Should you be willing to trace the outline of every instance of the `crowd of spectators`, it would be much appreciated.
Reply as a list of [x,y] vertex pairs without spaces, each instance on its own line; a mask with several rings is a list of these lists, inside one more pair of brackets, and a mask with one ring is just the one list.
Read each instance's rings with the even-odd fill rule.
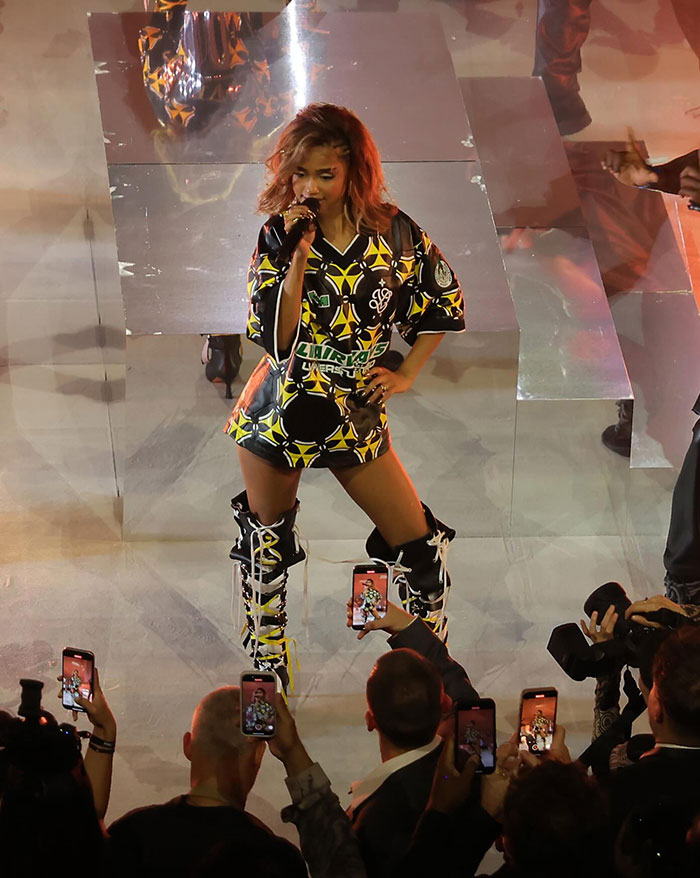
[[[284,698],[277,696],[277,734],[266,741],[244,737],[240,727],[240,690],[234,686],[217,689],[200,700],[183,740],[183,752],[190,764],[189,790],[169,802],[138,808],[105,825],[117,728],[96,674],[93,700],[78,699],[94,729],[83,758],[72,727],[57,726],[49,713],[31,727],[5,714],[0,725],[0,837],[6,874],[39,875],[50,863],[72,869],[79,860],[102,876],[176,876],[233,875],[359,878],[366,876],[474,876],[491,845],[503,854],[498,876],[614,876],[647,878],[700,875],[700,631],[698,607],[679,605],[662,596],[631,604],[626,617],[654,627],[649,614],[663,607],[683,617],[681,627],[659,629],[650,666],[640,668],[638,686],[646,705],[651,735],[611,743],[602,761],[598,752],[593,771],[567,751],[564,727],[557,725],[549,754],[540,757],[519,748],[517,733],[497,749],[495,772],[481,775],[479,756],[472,756],[460,772],[455,766],[454,705],[474,702],[479,698],[464,669],[452,658],[443,642],[421,621],[390,603],[385,617],[369,620],[359,638],[381,629],[389,635],[390,651],[379,657],[366,683],[366,729],[376,732],[380,762],[376,769],[352,786],[350,806],[344,811],[323,768],[308,755]],[[282,821],[296,824],[299,847],[279,837],[246,810],[246,800],[254,785],[266,748],[284,764],[290,801],[281,811]],[[621,668],[596,682],[593,736],[601,741],[620,713]],[[593,616],[583,629],[595,643],[612,638],[617,618],[612,609],[599,620]],[[623,690],[632,698],[629,678]]]

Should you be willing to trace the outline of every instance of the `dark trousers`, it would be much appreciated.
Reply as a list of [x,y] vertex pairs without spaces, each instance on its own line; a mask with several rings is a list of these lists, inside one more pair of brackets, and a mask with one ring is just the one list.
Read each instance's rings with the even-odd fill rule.
[[[692,430],[692,439],[683,463],[673,492],[670,523],[664,559],[664,565],[667,571],[666,584],[668,596],[682,603],[700,603],[700,419]],[[700,397],[693,410],[700,415]]]
[[591,16],[590,11],[592,0],[539,0],[535,53],[535,61],[533,75],[542,77],[550,99],[554,100],[558,97],[579,89],[577,75],[582,70],[581,57],[581,48],[589,33]]
[[[533,76],[542,76],[549,95],[553,99],[579,89],[577,75],[581,70],[581,49],[589,33],[591,17],[590,11],[592,0],[539,0]],[[675,15],[682,31],[696,56],[700,59],[700,3],[696,0],[671,0]]]

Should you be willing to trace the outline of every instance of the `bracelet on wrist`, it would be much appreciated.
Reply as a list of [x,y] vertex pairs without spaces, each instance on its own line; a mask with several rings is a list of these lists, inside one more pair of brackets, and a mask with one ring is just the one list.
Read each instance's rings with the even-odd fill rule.
[[90,738],[89,748],[95,750],[93,751],[109,754],[115,753],[116,741],[107,741],[93,734]]

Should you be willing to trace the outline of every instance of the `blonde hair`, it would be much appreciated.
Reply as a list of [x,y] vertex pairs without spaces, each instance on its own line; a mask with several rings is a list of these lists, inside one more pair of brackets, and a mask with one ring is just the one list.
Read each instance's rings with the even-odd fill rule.
[[261,194],[258,201],[258,212],[269,215],[278,214],[289,207],[293,200],[292,176],[307,152],[315,147],[324,146],[337,149],[339,156],[347,163],[346,215],[358,233],[373,235],[387,232],[397,208],[389,201],[378,149],[369,131],[354,113],[346,108],[327,103],[313,103],[301,110],[283,131],[272,154],[265,162],[271,180]]

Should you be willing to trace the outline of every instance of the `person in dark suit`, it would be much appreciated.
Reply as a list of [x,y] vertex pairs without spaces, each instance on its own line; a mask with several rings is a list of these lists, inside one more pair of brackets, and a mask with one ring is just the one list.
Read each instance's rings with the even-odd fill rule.
[[[682,605],[700,606],[700,418],[692,428],[692,438],[673,491],[670,522],[664,557],[666,573],[664,583],[667,597]],[[700,416],[700,395],[692,409]]]
[[[463,668],[451,658],[444,644],[421,619],[412,616],[390,602],[385,616],[368,622],[357,638],[362,639],[371,630],[383,629],[390,634],[389,643],[393,650],[378,659],[367,681],[367,730],[377,732],[381,757],[380,765],[351,787],[352,799],[348,812],[370,878],[390,875],[402,859],[410,843],[412,834],[429,800],[435,770],[442,747],[442,738],[437,734],[442,721],[451,715],[453,701],[476,701],[479,697]],[[348,624],[351,625],[351,601],[348,605]]]
[[646,699],[649,721],[656,745],[636,763],[611,773],[607,781],[610,798],[613,824],[619,828],[632,809],[671,797],[677,803],[684,801],[700,812],[700,625],[685,625],[667,636],[660,645],[654,659],[652,675],[652,687],[648,690],[642,679],[639,684]]

